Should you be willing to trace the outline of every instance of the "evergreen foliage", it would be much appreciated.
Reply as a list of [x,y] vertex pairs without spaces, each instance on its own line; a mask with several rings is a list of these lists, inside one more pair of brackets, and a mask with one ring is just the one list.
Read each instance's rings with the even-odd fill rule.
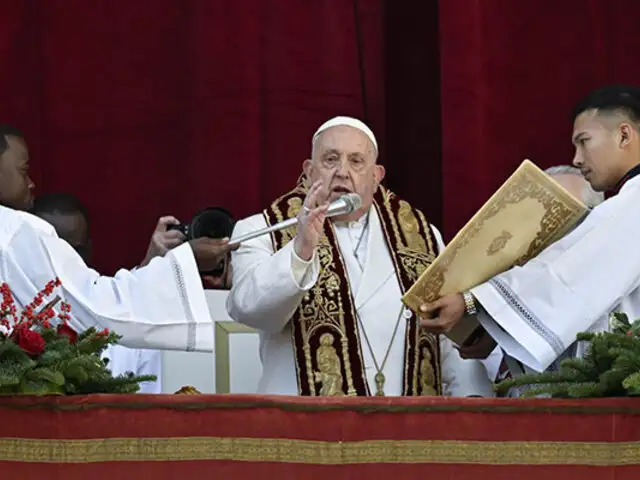
[[117,334],[105,330],[99,331],[92,327],[79,335],[67,324],[71,307],[62,302],[62,312],[58,316],[62,323],[54,327],[49,321],[55,316],[50,303],[37,314],[34,309],[43,303],[43,299],[52,293],[54,287],[61,285],[57,279],[39,293],[33,303],[25,308],[18,320],[13,299],[7,284],[0,285],[3,300],[0,306],[0,323],[7,333],[0,334],[0,395],[25,394],[34,394],[38,395],[53,394],[134,393],[138,391],[140,382],[157,380],[155,376],[137,376],[132,373],[114,376],[108,366],[108,360],[101,357],[107,346],[116,344],[120,338]]
[[581,333],[577,336],[579,341],[591,342],[582,358],[573,358],[562,361],[558,371],[523,375],[500,382],[496,387],[498,391],[504,392],[513,387],[526,387],[523,396],[532,396],[544,394],[562,398],[620,397],[640,395],[640,322],[631,323],[625,313],[613,313],[610,317],[610,331],[595,333]]

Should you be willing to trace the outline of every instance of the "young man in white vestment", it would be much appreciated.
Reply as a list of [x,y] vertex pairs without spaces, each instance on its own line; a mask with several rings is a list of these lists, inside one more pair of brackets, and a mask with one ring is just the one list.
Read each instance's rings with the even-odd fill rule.
[[[378,149],[374,134],[362,121],[348,117],[336,117],[322,125],[313,136],[311,158],[303,163],[304,174],[295,189],[276,200],[262,213],[237,222],[233,237],[239,236],[289,218],[298,217],[297,226],[245,242],[233,255],[233,286],[227,301],[228,314],[235,320],[259,330],[263,372],[258,389],[261,393],[320,396],[367,395],[423,395],[494,396],[482,364],[474,360],[462,360],[450,340],[440,336],[427,334],[418,327],[418,318],[402,306],[401,296],[444,246],[440,234],[421,213],[380,185],[386,171],[377,162]],[[326,211],[329,203],[348,193],[357,193],[363,202],[357,211],[326,220]]]
[[[610,191],[613,196],[599,205],[573,230],[522,267],[515,267],[466,292],[444,296],[432,303],[421,307],[425,317],[420,323],[431,332],[449,331],[465,315],[477,315],[485,333],[474,345],[462,349],[464,355],[477,358],[484,356],[498,344],[512,360],[508,363],[514,375],[521,373],[518,368],[540,372],[545,370],[572,347],[579,332],[608,330],[608,316],[615,311],[623,311],[633,320],[640,317],[640,223],[637,218],[640,198],[640,88],[612,85],[592,92],[579,102],[574,110],[573,141],[576,151],[573,163],[596,191]],[[582,355],[585,345],[578,344],[576,354]]]
[[145,266],[132,271],[119,270],[114,277],[102,276],[87,266],[77,252],[65,241],[58,237],[53,227],[45,221],[26,212],[32,205],[34,185],[28,174],[29,158],[27,145],[19,131],[9,126],[0,126],[0,281],[8,284],[19,307],[29,304],[40,290],[51,280],[59,278],[63,285],[55,292],[72,307],[70,324],[78,333],[91,327],[106,328],[122,336],[121,344],[128,347],[210,351],[213,349],[212,323],[198,270],[205,271],[215,268],[230,249],[227,242],[203,238],[187,242],[161,256],[156,256]]

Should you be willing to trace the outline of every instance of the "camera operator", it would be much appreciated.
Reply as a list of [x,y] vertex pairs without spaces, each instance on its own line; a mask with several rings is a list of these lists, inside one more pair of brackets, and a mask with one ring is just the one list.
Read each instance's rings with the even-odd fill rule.
[[[224,208],[216,207],[210,207],[197,212],[188,224],[182,224],[175,217],[167,216],[160,219],[153,234],[143,265],[149,262],[153,257],[163,255],[169,250],[188,240],[203,237],[218,239],[231,237],[235,224],[235,220],[231,213]],[[204,289],[230,289],[232,276],[231,255],[227,254],[217,267],[210,271],[200,273]]]

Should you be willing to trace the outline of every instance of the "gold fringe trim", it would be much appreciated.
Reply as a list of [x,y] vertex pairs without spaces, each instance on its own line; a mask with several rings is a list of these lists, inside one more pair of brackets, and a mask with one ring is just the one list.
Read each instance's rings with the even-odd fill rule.
[[373,464],[383,463],[398,464],[422,464],[547,465],[615,466],[640,465],[640,442],[617,443],[561,442],[478,442],[423,440],[375,440],[355,442],[331,442],[288,439],[191,437],[187,438],[120,438],[77,440],[56,440],[0,438],[0,461],[43,463],[65,463],[76,464],[102,462],[141,461],[206,461],[227,460],[243,462],[272,462],[325,465]]

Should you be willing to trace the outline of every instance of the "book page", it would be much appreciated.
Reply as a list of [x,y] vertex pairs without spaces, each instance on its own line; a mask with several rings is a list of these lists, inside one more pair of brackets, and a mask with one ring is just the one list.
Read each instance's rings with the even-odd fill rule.
[[[403,297],[403,303],[417,313],[421,304],[433,301],[446,294],[463,292],[480,284],[516,265],[520,265],[539,254],[543,249],[563,236],[589,212],[585,205],[568,192],[549,176],[527,159],[519,167],[446,247]],[[466,322],[463,334],[453,332],[451,338],[457,343],[478,325],[474,320]]]

